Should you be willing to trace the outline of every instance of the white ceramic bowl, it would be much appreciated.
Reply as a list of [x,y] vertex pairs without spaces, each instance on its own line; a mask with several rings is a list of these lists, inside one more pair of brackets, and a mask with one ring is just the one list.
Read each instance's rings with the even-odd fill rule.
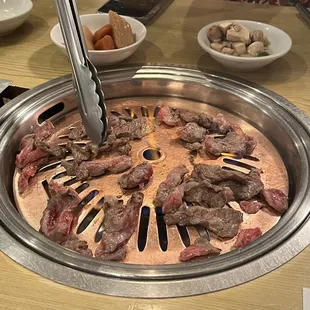
[[[130,25],[134,34],[135,38],[135,43],[129,46],[123,48],[112,50],[90,50],[88,51],[90,59],[95,66],[101,66],[113,64],[118,63],[131,56],[138,48],[141,44],[145,38],[147,32],[145,26],[140,22],[135,19],[126,16],[122,16]],[[93,34],[99,29],[105,25],[109,23],[109,15],[106,13],[99,14],[98,13],[94,14],[80,15],[81,24],[87,26]],[[62,34],[61,29],[59,23],[52,28],[50,35],[51,39],[61,50],[64,54],[68,54],[67,53]]]
[[210,54],[211,57],[224,66],[230,69],[244,71],[252,71],[263,67],[288,53],[292,45],[292,39],[282,30],[270,25],[258,22],[245,20],[225,20],[231,22],[236,22],[241,24],[252,30],[261,30],[267,37],[270,42],[268,49],[269,56],[257,57],[240,57],[223,54],[214,50],[210,46],[210,42],[207,35],[208,28],[226,21],[220,21],[209,24],[201,29],[198,34],[198,42],[203,49]]
[[32,0],[0,0],[0,36],[2,36],[10,33],[23,24],[29,15],[32,9],[33,5]]

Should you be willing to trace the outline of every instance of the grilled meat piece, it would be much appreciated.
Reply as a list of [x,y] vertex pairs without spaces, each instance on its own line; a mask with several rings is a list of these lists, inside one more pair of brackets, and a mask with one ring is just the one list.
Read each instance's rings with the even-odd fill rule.
[[28,187],[30,178],[34,176],[39,169],[48,163],[48,159],[47,156],[29,164],[23,168],[20,174],[18,181],[18,190],[20,194],[24,193],[25,191]]
[[71,152],[75,162],[80,163],[83,161],[86,161],[90,159],[91,157],[91,153],[87,150],[74,143],[70,141],[66,144],[66,148]]
[[49,137],[53,133],[55,128],[51,122],[47,120],[48,121],[43,122],[40,126],[38,126],[33,130],[33,134],[35,135],[36,140],[43,140]]
[[60,244],[62,246],[73,251],[92,257],[93,255],[92,251],[90,250],[86,241],[80,240],[76,237],[76,236],[72,235],[70,237]]
[[164,202],[162,208],[163,213],[165,214],[177,211],[184,203],[183,201],[184,191],[184,184],[181,184],[173,189],[168,195],[167,199]]
[[33,135],[26,135],[22,140],[20,146],[20,153],[16,155],[16,159],[15,163],[17,167],[21,169],[32,163],[34,163],[43,158],[48,157],[48,153],[43,150],[40,148],[36,147],[35,142],[36,137]]
[[252,199],[248,201],[240,201],[239,203],[242,210],[246,213],[250,214],[254,214],[258,212],[259,210],[267,205],[264,201],[257,199]]
[[209,180],[205,180],[200,182],[191,179],[186,182],[185,187],[185,193],[184,198],[187,202],[191,202],[199,204],[199,205],[214,208],[220,208],[224,207],[226,203],[234,200],[234,194],[230,188],[214,185],[213,186]]
[[277,211],[282,214],[286,212],[288,209],[288,198],[281,190],[277,189],[264,189],[261,194],[263,194],[262,195],[270,207],[271,207]]
[[50,197],[46,208],[43,213],[43,216],[40,223],[40,232],[44,235],[51,240],[61,244],[68,239],[71,234],[74,227],[77,223],[77,217],[74,213],[77,207],[80,202],[80,199],[76,191],[72,188],[61,185],[53,181],[49,183],[49,187]]
[[158,112],[157,117],[157,118],[159,121],[165,123],[166,125],[174,127],[177,126],[181,125],[180,113],[179,110],[173,109],[169,107],[165,106],[163,108],[162,106]]
[[187,123],[191,123],[193,122],[198,124],[200,120],[200,115],[194,112],[186,110],[179,110],[179,115],[181,119]]
[[198,142],[193,142],[195,143],[186,143],[185,142],[184,147],[190,150],[191,151],[198,151],[200,148],[201,150],[202,144]]
[[83,124],[81,124],[76,127],[75,127],[71,130],[70,131],[68,137],[71,140],[80,140],[84,138],[87,138],[87,134],[85,128]]
[[131,140],[137,139],[141,139],[155,130],[155,127],[153,123],[149,118],[145,117],[140,117],[142,118],[131,119],[130,117],[130,121],[126,121],[122,119],[119,120],[119,124],[115,126],[111,127],[111,133],[115,135],[116,138],[127,138]]
[[194,165],[194,169],[192,173],[192,178],[199,182],[203,180],[209,179],[212,184],[218,185],[224,187],[228,187],[232,190],[237,201],[245,200],[249,200],[258,194],[262,190],[264,186],[262,180],[261,182],[260,173],[256,170],[251,170],[249,174],[245,174],[241,172],[222,169],[220,166],[214,165],[196,164],[198,165]]
[[49,144],[42,141],[36,141],[35,143],[37,147],[44,151],[44,152],[48,153],[48,155],[55,157],[58,159],[63,159],[66,157],[67,153],[66,149],[63,147],[56,145],[49,145]]
[[144,195],[140,192],[134,192],[125,207],[122,202],[113,197],[109,196],[105,197],[104,207],[103,205],[105,215],[103,224],[104,228],[101,241],[95,252],[95,256],[107,260],[114,260],[118,261],[124,259],[126,252],[126,245],[129,240],[136,229],[138,220],[140,207],[142,207]]
[[231,123],[227,120],[225,118],[223,114],[219,113],[218,113],[216,117],[211,117],[211,125],[210,130],[218,133],[225,134],[231,129]]
[[233,126],[237,130],[228,132],[224,138],[220,139],[212,137],[206,136],[203,142],[204,149],[208,152],[216,156],[220,156],[222,152],[223,153],[232,153],[242,157],[247,154],[252,154],[257,144],[253,137],[248,136],[243,132],[239,126]]
[[192,259],[196,257],[215,255],[216,255],[220,254],[221,250],[221,249],[214,247],[207,239],[203,238],[197,238],[194,242],[194,244],[184,249],[180,254],[179,260],[182,262],[191,260]]
[[166,225],[177,225],[183,226],[200,225],[206,228],[211,232],[212,232],[219,237],[226,238],[232,238],[237,235],[239,227],[243,220],[243,214],[240,212],[230,208],[214,209],[210,209],[200,206],[193,206],[187,207],[183,205],[178,211],[166,214],[164,218]]
[[260,228],[250,228],[248,229],[241,229],[237,236],[237,239],[234,245],[235,248],[239,248],[243,247],[259,238],[262,234]]
[[66,161],[62,161],[62,165],[66,170],[68,175],[77,177],[77,179],[82,181],[98,176],[102,175],[108,172],[115,174],[123,172],[130,168],[132,164],[132,159],[127,156],[116,156],[118,157],[113,157],[100,160],[91,161],[79,163],[74,161],[70,162]]
[[98,150],[98,153],[116,153],[122,155],[129,155],[131,150],[131,146],[129,143],[130,139],[128,138],[116,138],[115,134],[110,134],[107,139],[103,144]]
[[207,131],[205,128],[201,127],[196,123],[191,122],[193,123],[188,123],[183,127],[178,130],[178,134],[181,139],[187,142],[191,143],[198,142],[202,142],[204,139],[207,132]]
[[167,198],[170,192],[182,182],[184,177],[189,171],[186,167],[185,165],[180,165],[175,168],[171,171],[169,173],[165,181],[160,184],[156,194],[156,199],[155,197],[154,203],[156,206],[161,207]]
[[153,169],[152,167],[149,163],[145,162],[141,164],[140,164],[132,169],[128,174],[123,174],[118,180],[118,182],[121,188],[126,190],[127,189],[132,189],[137,187],[141,189],[146,185],[144,184],[148,183],[153,174]]

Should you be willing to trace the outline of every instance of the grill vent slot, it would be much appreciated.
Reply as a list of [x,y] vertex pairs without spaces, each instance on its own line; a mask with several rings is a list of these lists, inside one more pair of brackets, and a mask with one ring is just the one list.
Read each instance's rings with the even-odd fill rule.
[[76,213],[79,213],[82,209],[85,206],[94,198],[99,194],[99,191],[98,190],[94,190],[90,192],[79,204],[75,210]]
[[255,169],[255,167],[245,163],[239,161],[233,160],[235,159],[224,158],[223,161],[228,164],[237,166],[242,168],[249,169],[247,170]]
[[49,198],[51,197],[49,189],[48,182],[45,180],[43,180],[42,183],[42,185],[46,193]]
[[125,110],[129,116],[133,118],[133,119],[137,119],[138,118],[134,111],[133,110],[129,108],[125,108]]
[[147,107],[141,107],[141,112],[142,116],[147,117],[149,117],[149,113]]
[[84,183],[80,185],[80,186],[75,189],[75,190],[78,194],[85,190],[86,189],[90,186],[88,183]]
[[140,223],[139,227],[138,240],[138,248],[141,253],[144,249],[146,245],[148,228],[149,224],[150,210],[150,208],[146,206],[144,206],[141,210]]
[[180,235],[183,243],[185,247],[188,247],[190,244],[190,240],[188,232],[186,227],[177,225],[177,228]]
[[77,230],[77,234],[79,234],[83,232],[88,226],[96,216],[99,212],[99,210],[96,210],[94,207],[87,215],[83,220],[79,226]]
[[167,251],[168,244],[167,229],[166,225],[164,221],[164,215],[162,212],[162,208],[158,207],[156,207],[156,219],[158,231],[158,235],[160,246],[162,250],[163,251]]
[[45,111],[39,115],[38,120],[39,125],[48,119],[63,111],[65,107],[65,104],[63,102],[59,102]]

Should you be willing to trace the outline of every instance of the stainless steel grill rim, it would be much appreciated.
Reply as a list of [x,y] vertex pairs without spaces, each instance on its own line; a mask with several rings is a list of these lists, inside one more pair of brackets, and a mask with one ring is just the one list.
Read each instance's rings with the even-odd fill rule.
[[[0,213],[3,226],[23,249],[31,248],[42,256],[30,252],[36,257],[44,256],[49,258],[49,262],[67,270],[69,268],[59,265],[67,265],[72,270],[84,270],[83,275],[98,277],[94,274],[107,276],[123,281],[138,281],[141,288],[137,291],[113,293],[103,287],[101,291],[109,294],[136,297],[139,291],[140,297],[155,297],[154,292],[145,291],[141,292],[144,286],[143,281],[148,279],[160,284],[159,280],[170,280],[177,285],[177,278],[183,279],[180,283],[194,279],[203,276],[207,279],[219,275],[226,269],[225,276],[232,272],[252,263],[269,258],[270,267],[262,266],[259,273],[248,272],[242,276],[243,282],[275,268],[279,262],[279,257],[274,257],[271,251],[278,246],[283,247],[286,242],[292,242],[292,235],[298,230],[309,230],[308,216],[309,212],[309,155],[306,150],[309,149],[310,123],[308,118],[289,102],[271,92],[257,86],[246,84],[242,81],[215,73],[205,74],[194,70],[169,67],[146,66],[141,68],[129,68],[101,72],[100,76],[105,78],[103,85],[114,82],[126,82],[130,81],[138,87],[145,81],[157,79],[161,81],[163,85],[178,81],[202,85],[217,90],[221,89],[245,99],[251,106],[260,109],[270,117],[279,120],[278,126],[286,127],[286,131],[292,138],[298,151],[300,167],[300,178],[297,186],[298,194],[286,215],[281,219],[280,223],[258,240],[244,249],[232,252],[203,263],[188,263],[177,266],[173,265],[159,266],[123,265],[118,263],[97,261],[80,255],[64,249],[46,239],[24,222],[12,204],[6,188],[5,183],[9,184],[8,175],[3,176],[0,185]],[[44,84],[22,95],[21,99],[15,99],[5,109],[0,122],[3,122],[0,137],[0,170],[2,174],[9,165],[4,161],[5,153],[14,153],[12,147],[12,138],[17,127],[22,125],[29,115],[37,115],[42,112],[42,105],[48,106],[58,102],[63,95],[72,96],[73,92],[69,76]],[[310,243],[307,237],[292,247],[291,252],[280,259],[286,261]],[[190,294],[187,287],[186,293],[176,292],[160,292],[162,297],[198,294],[193,287]],[[231,278],[227,287],[237,284],[240,280]],[[6,245],[3,250],[10,256],[10,252],[14,252],[10,246]],[[204,292],[216,289],[206,286],[200,292]],[[80,283],[66,283],[76,287],[82,287]],[[3,233],[1,237],[8,241],[7,233]],[[289,167],[292,171],[295,176],[294,167]],[[64,279],[59,282],[65,283],[69,282]],[[241,111],[232,111],[239,115]],[[276,266],[271,264],[277,260]],[[95,288],[85,288],[93,291]],[[203,278],[196,279],[204,282]],[[172,92],[172,96],[179,95]],[[251,121],[255,122],[255,115]],[[261,258],[263,254],[271,252]],[[15,257],[17,261],[23,259]],[[217,289],[224,288],[219,285]],[[26,247],[19,244],[23,243]]]

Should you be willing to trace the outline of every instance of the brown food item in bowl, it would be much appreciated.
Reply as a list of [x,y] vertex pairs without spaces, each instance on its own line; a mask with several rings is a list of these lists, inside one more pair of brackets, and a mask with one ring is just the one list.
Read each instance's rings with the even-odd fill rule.
[[93,38],[93,42],[95,45],[97,41],[98,41],[107,35],[112,36],[112,26],[109,24],[108,24],[104,26],[95,32]]
[[122,48],[134,44],[134,38],[132,30],[130,25],[126,20],[122,18],[116,13],[110,10],[109,12],[110,24],[112,25],[113,33],[113,38],[117,49],[118,48]]
[[115,49],[115,44],[111,36],[109,35],[105,35],[103,38],[96,42],[95,47],[96,50],[110,50]]
[[93,35],[89,28],[87,26],[83,25],[82,27],[84,35],[86,46],[88,50],[94,50],[95,48],[93,42]]

